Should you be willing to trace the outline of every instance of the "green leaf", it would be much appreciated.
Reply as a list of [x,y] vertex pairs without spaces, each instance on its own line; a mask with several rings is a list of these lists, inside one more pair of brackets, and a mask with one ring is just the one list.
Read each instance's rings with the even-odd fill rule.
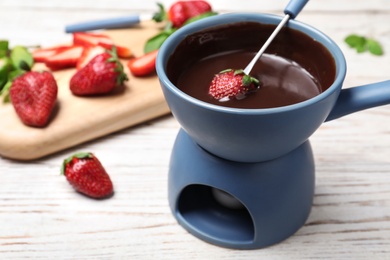
[[163,22],[161,21],[167,20],[167,14],[163,5],[164,4],[158,3],[157,4],[159,8],[159,12],[155,13],[152,18],[154,21],[159,22]]
[[24,60],[21,60],[19,64],[19,68],[25,71],[30,71],[31,69],[30,65]]
[[[168,21],[163,31],[160,33],[147,40],[146,44],[144,46],[144,53],[148,53],[159,49],[166,39],[178,29],[174,28],[173,29],[172,23]],[[164,9],[163,5],[158,3],[159,9],[160,7],[160,12],[155,14],[152,19],[158,22],[164,20],[168,20],[167,15]],[[188,24],[195,21],[202,19],[206,17],[212,16],[218,14],[215,12],[207,12],[191,18],[186,21],[184,25]]]
[[383,51],[382,47],[379,42],[371,38],[366,38],[366,37],[355,34],[351,34],[345,38],[345,42],[352,48],[356,49],[357,53],[362,53],[368,51],[372,54],[375,55],[383,55]]
[[27,64],[30,69],[33,66],[34,62],[32,55],[25,47],[21,46],[15,46],[11,51],[10,57],[13,64],[14,68],[19,69],[24,69],[21,67],[26,67],[25,65]]
[[219,72],[219,74],[221,74],[229,72],[233,70],[234,69],[226,69]]
[[9,46],[9,42],[6,40],[0,40],[0,58],[5,57],[8,55]]
[[71,162],[74,158],[84,159],[85,158],[91,158],[93,157],[91,153],[89,152],[79,152],[72,155],[65,159],[61,165],[60,171],[61,175],[65,175],[65,168],[67,164]]
[[352,48],[360,48],[366,44],[366,39],[365,37],[354,34],[351,34],[345,38],[345,42]]
[[10,102],[9,93],[9,91],[12,85],[12,81],[10,79],[4,86],[2,90],[0,92],[0,96],[4,97],[3,98],[3,102],[6,103]]
[[12,65],[10,59],[7,57],[4,57],[0,58],[0,92],[4,86],[7,82],[8,80],[8,76],[10,71],[12,67]]
[[12,81],[17,77],[25,73],[25,71],[23,70],[13,70],[8,72],[6,84],[1,88],[0,89],[0,95],[4,94],[7,90],[8,91],[12,84]]
[[26,71],[19,69],[15,70],[11,70],[8,75],[8,80],[7,82],[3,87],[0,92],[0,96],[3,96],[3,102],[6,103],[10,102],[9,93],[9,91],[12,85],[13,80],[17,77],[25,73],[26,73]]
[[244,75],[242,79],[242,82],[243,86],[248,86],[252,83],[251,78],[249,75]]
[[12,81],[17,77],[22,75],[27,72],[21,69],[15,69],[17,70],[13,70],[9,72],[8,79]]
[[244,71],[241,69],[236,70],[234,71],[234,75],[244,74]]
[[89,152],[79,152],[77,153],[76,153],[72,156],[80,159],[87,158],[92,158],[92,154]]
[[374,55],[378,55],[379,56],[384,54],[383,49],[380,43],[377,41],[373,39],[368,39],[367,42],[367,47],[369,52]]
[[183,26],[191,23],[202,19],[208,17],[213,16],[218,14],[218,13],[210,11],[211,12],[206,12],[190,18],[183,24]]
[[148,53],[153,51],[159,49],[163,43],[171,34],[170,32],[166,32],[164,31],[162,32],[147,40],[147,41],[144,47],[144,53]]
[[13,80],[17,77],[21,75],[30,70],[34,63],[32,55],[25,47],[21,46],[15,46],[10,52],[8,41],[4,40],[0,40],[0,96],[2,96],[4,102],[6,103],[10,101],[9,95],[9,91],[12,85]]
[[251,77],[251,81],[256,85],[258,86],[260,83],[260,82],[257,78]]
[[355,48],[357,52],[358,53],[362,53],[366,51],[367,49],[367,45],[365,44],[363,45],[359,45],[353,48]]

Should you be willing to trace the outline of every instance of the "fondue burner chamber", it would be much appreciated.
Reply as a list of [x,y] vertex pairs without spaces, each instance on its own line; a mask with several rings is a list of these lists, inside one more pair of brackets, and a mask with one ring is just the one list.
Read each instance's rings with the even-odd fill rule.
[[168,186],[169,202],[172,213],[181,226],[198,238],[213,244],[224,247],[238,249],[257,249],[272,245],[281,241],[294,234],[305,222],[309,215],[314,194],[315,178],[315,171],[313,155],[309,141],[307,141],[294,150],[278,158],[263,162],[251,163],[232,161],[220,158],[206,151],[191,139],[184,130],[180,130],[175,141],[170,161]]

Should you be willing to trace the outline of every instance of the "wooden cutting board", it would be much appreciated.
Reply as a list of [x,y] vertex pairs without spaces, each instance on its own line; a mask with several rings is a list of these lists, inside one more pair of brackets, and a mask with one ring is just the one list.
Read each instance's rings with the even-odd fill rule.
[[[26,126],[21,122],[10,103],[6,104],[0,103],[0,156],[20,160],[30,160],[42,157],[79,144],[140,123],[170,113],[164,98],[156,75],[142,78],[133,77],[129,72],[126,66],[124,66],[129,78],[124,87],[118,89],[109,95],[94,97],[79,97],[72,95],[69,89],[69,81],[76,69],[70,69],[54,72],[55,77],[59,88],[57,105],[50,123],[44,128],[35,128]],[[147,39],[158,33],[160,28],[153,22],[147,22],[133,28],[107,31],[103,32],[111,36],[118,45],[129,46],[136,56],[142,55],[144,45]]]

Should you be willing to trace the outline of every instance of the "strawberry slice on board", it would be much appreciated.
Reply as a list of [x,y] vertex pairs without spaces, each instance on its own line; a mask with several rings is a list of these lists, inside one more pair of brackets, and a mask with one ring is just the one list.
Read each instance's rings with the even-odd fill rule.
[[124,46],[119,45],[115,44],[113,40],[108,36],[104,34],[89,33],[83,32],[77,32],[73,33],[73,44],[87,47],[100,46],[108,50],[112,50],[113,46],[115,46],[117,51],[117,55],[121,58],[130,58],[132,57],[132,53],[130,49]]
[[52,70],[58,70],[66,68],[75,67],[84,50],[84,46],[79,46],[75,45],[73,46],[69,46],[69,47],[58,52],[52,56],[48,57],[45,62],[45,65]]
[[153,51],[145,54],[145,55],[136,58],[130,59],[127,64],[127,65],[131,73],[135,76],[140,77],[149,75],[155,72],[155,65],[158,52],[158,49]]
[[85,47],[82,53],[80,58],[78,60],[76,65],[76,69],[79,70],[85,66],[96,56],[105,52],[106,52],[106,49],[100,46],[95,46],[91,47]]
[[32,51],[33,58],[35,62],[46,62],[47,59],[52,56],[59,52],[68,48],[70,47],[66,45],[59,45],[59,46],[44,48],[34,49],[36,50]]
[[98,45],[108,50],[112,50],[114,46],[116,48],[117,54],[119,58],[124,58],[124,59],[133,57],[133,55],[132,51],[128,48],[127,47],[114,44],[109,44],[105,42],[99,42]]
[[90,33],[80,32],[77,32],[73,33],[73,44],[75,45],[79,45],[89,47],[96,46],[100,43],[104,43],[108,45],[114,45],[114,41],[108,36],[103,34]]

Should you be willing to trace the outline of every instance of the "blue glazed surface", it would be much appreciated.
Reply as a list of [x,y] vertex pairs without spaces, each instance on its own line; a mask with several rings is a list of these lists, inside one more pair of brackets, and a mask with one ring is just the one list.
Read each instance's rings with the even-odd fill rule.
[[[182,226],[197,237],[206,241],[220,246],[239,249],[252,249],[265,247],[280,242],[295,233],[305,222],[310,212],[314,191],[314,162],[311,148],[308,141],[287,155],[271,161],[259,163],[239,163],[225,160],[214,156],[199,147],[182,129],[176,139],[171,158],[168,182],[169,202],[173,214]],[[217,188],[230,194],[237,199],[244,205],[245,209],[230,209],[218,204],[211,192],[211,188]]]
[[[274,159],[291,151],[305,142],[324,121],[334,119],[347,114],[371,107],[390,103],[389,82],[369,85],[363,96],[357,100],[349,98],[358,92],[360,88],[355,88],[351,90],[347,90],[348,94],[342,96],[343,98],[337,101],[346,74],[346,65],[344,57],[339,47],[327,36],[313,27],[294,20],[289,21],[288,26],[294,29],[300,30],[325,46],[333,56],[336,64],[336,77],[334,83],[325,91],[319,95],[300,103],[282,107],[262,109],[245,109],[229,108],[210,104],[196,99],[186,94],[174,86],[165,73],[165,68],[169,58],[179,43],[187,36],[204,29],[219,25],[245,21],[255,21],[268,24],[279,24],[281,17],[272,15],[248,13],[232,13],[207,18],[181,28],[167,39],[160,49],[157,59],[156,67],[164,95],[173,114],[186,132],[190,135],[192,139],[205,149],[214,154],[225,159],[243,162],[259,162]],[[388,90],[383,94],[379,93],[378,87]],[[331,111],[337,102],[336,109]]]
[[305,5],[306,5],[309,0],[290,0],[286,7],[284,11],[285,14],[289,14],[291,18],[295,18],[301,11]]

